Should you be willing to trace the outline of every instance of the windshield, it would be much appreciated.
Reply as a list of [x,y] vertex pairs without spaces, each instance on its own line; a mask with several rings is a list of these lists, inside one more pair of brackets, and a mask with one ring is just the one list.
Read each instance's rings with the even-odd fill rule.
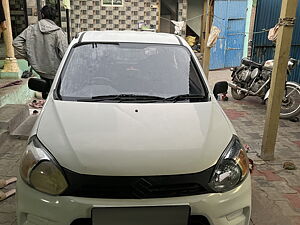
[[76,100],[93,98],[96,96],[117,96],[124,95],[155,96],[165,98],[178,95],[184,95],[188,94],[205,96],[206,92],[199,74],[195,68],[188,50],[184,46],[167,45],[123,43],[109,44],[92,43],[77,46],[72,49],[71,54],[63,71],[59,90],[59,94],[63,100]]

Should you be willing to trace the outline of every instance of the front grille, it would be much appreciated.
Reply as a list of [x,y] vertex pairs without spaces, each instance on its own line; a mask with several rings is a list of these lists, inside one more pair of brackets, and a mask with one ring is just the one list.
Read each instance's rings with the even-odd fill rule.
[[134,176],[100,176],[79,174],[64,168],[63,168],[69,187],[62,195],[67,196],[87,197],[94,198],[125,199],[136,199],[159,198],[175,197],[196,195],[214,192],[209,188],[208,183],[214,169],[214,167],[213,167],[201,172],[192,174],[176,175],[150,176],[144,176],[140,177]]
[[77,219],[73,221],[70,225],[92,225],[92,219],[88,218],[79,218],[81,219]]
[[192,215],[191,217],[190,215],[189,224],[190,225],[210,225],[209,221],[208,220],[205,216],[197,215]]
[[[210,224],[206,217],[198,215],[191,215],[189,219],[189,221],[188,225],[210,225]],[[92,225],[92,219],[88,218],[80,218],[82,219],[77,219],[72,222],[71,225]]]

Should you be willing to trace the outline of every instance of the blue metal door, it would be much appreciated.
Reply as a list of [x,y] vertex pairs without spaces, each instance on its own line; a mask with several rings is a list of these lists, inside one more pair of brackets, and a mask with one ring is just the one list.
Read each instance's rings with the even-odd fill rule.
[[213,25],[218,27],[221,31],[220,35],[215,46],[211,50],[210,69],[217,69],[236,66],[240,65],[240,62],[243,56],[243,50],[245,34],[246,19],[247,9],[247,0],[216,0],[215,3],[214,20]]
[[[282,0],[257,0],[256,16],[255,21],[252,53],[252,59],[257,62],[261,63],[267,60],[274,58],[275,48],[275,44],[271,41],[268,40],[268,32],[263,32],[263,31],[273,27],[277,24],[280,15]],[[300,4],[298,4],[296,18],[296,22],[293,33],[293,37],[291,49],[290,56],[300,61],[300,8]],[[300,64],[299,62],[295,70],[293,70],[291,76],[288,77],[289,80],[300,83]]]

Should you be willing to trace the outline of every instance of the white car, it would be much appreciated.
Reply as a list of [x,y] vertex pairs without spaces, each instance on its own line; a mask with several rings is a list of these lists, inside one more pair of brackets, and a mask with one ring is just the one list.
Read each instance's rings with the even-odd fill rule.
[[[80,34],[70,45],[57,73],[45,105],[34,127],[25,152],[20,163],[20,177],[17,184],[17,209],[18,225],[116,225],[122,224],[138,225],[248,225],[251,209],[251,184],[247,156],[229,120],[224,113],[209,88],[202,69],[193,52],[184,39],[172,34],[145,32],[92,31]],[[31,79],[31,89],[45,89],[44,82]]]

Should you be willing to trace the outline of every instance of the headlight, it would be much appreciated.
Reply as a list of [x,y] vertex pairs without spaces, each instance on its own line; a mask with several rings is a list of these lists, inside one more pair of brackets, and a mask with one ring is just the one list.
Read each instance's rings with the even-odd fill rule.
[[210,187],[217,192],[225,192],[233,189],[238,186],[241,182],[245,180],[249,172],[249,164],[247,156],[245,151],[239,140],[235,135],[231,141],[217,163],[216,168],[213,174],[209,184]]
[[66,180],[63,175],[58,164],[55,160],[51,155],[45,148],[41,143],[35,135],[30,140],[26,150],[21,160],[20,167],[20,174],[22,178],[27,184],[31,186],[35,189],[42,192],[53,195],[58,195],[65,191],[68,185]]
[[296,59],[290,58],[288,62],[288,67],[291,71],[293,69],[297,66],[297,62],[298,62]]

